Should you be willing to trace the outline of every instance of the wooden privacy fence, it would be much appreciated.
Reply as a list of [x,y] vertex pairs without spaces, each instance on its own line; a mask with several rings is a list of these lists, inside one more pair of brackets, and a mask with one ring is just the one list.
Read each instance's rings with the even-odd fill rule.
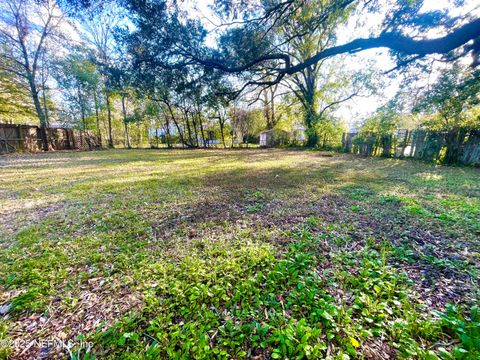
[[412,130],[400,129],[393,133],[374,133],[370,132],[362,133],[344,133],[342,137],[342,147],[346,152],[369,156],[398,157],[396,158],[409,157],[431,162],[438,162],[452,164],[456,163],[468,165],[480,166],[480,129],[458,129],[450,131],[431,131],[420,129]]
[[[42,150],[42,144],[39,127],[31,125],[0,124],[0,154],[18,152],[36,152]],[[71,150],[76,149],[83,150],[87,150],[99,147],[99,142],[97,137],[79,130],[64,128],[50,128],[46,130],[50,150]]]

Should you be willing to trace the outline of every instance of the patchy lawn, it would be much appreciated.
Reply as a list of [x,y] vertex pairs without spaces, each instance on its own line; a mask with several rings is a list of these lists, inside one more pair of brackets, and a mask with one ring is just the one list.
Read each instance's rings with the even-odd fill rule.
[[370,358],[478,359],[480,355],[480,322],[478,282],[480,256],[480,169],[435,166],[406,160],[364,159],[347,155],[305,151],[257,150],[162,150],[119,150],[97,152],[61,153],[0,157],[0,340],[0,356],[21,359],[66,357],[87,359],[190,358],[275,358]]

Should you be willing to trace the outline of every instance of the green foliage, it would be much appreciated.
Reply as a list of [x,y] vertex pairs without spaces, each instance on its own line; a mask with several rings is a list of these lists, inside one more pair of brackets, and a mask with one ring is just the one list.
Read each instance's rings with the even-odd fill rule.
[[11,339],[8,335],[8,321],[7,321],[3,319],[1,320],[0,321],[0,359],[7,359],[10,354],[11,354],[11,349],[4,343],[8,343]]
[[[398,358],[435,358],[458,355],[461,351],[473,357],[478,340],[478,323],[465,324],[452,314],[441,316],[442,324],[430,315],[422,312],[422,306],[415,302],[409,279],[386,264],[385,250],[366,247],[358,251],[331,253],[334,268],[323,275],[315,270],[322,262],[315,250],[322,239],[305,229],[291,234],[296,239],[281,259],[274,259],[271,248],[250,248],[253,244],[230,246],[228,250],[202,241],[202,253],[214,252],[220,257],[212,259],[215,265],[207,272],[202,259],[185,258],[177,267],[177,273],[155,290],[141,314],[134,317],[142,322],[127,320],[99,336],[110,351],[126,356],[126,352],[141,352],[147,357],[155,356],[208,358],[245,357],[267,350],[274,359],[287,358],[323,358],[328,348],[332,356],[357,357],[363,343],[379,338],[387,339],[395,347]],[[433,351],[423,345],[440,337],[447,320],[454,337],[463,337],[461,350],[444,350]],[[234,254],[242,260],[231,262],[222,257]],[[146,349],[139,334],[143,334],[150,345]],[[348,271],[357,261],[359,270],[354,273]],[[331,295],[334,289],[341,289],[340,298]],[[146,321],[146,328],[137,327]]]
[[33,123],[38,122],[33,104],[25,83],[25,80],[20,77],[8,72],[0,70],[0,122],[9,123]]
[[66,106],[69,119],[71,123],[84,130],[93,128],[95,122],[94,115],[95,108],[99,105],[94,103],[94,93],[98,93],[101,80],[101,76],[95,64],[91,61],[82,53],[73,53],[60,62],[56,79],[62,90],[62,95]]
[[397,115],[393,114],[389,111],[381,112],[370,118],[365,121],[361,128],[361,133],[389,134],[394,133],[392,132],[398,128],[399,119]]
[[480,70],[465,69],[458,65],[454,65],[451,69],[444,71],[436,82],[423,96],[416,106],[415,111],[431,115],[425,125],[428,128],[436,130],[445,130],[450,131],[454,129],[462,128],[466,129],[473,128],[477,128],[480,124],[480,118],[470,112],[473,107],[477,106],[480,102],[478,95],[480,91]]
[[341,146],[342,136],[346,129],[343,123],[334,119],[324,119],[316,123],[315,130],[317,135],[318,141],[318,146],[322,149],[339,149]]
[[450,335],[459,340],[459,344],[454,345],[450,355],[446,350],[442,349],[441,355],[448,359],[454,358],[457,359],[478,359],[480,356],[480,314],[479,307],[476,305],[471,308],[469,312],[466,312],[453,305],[448,305],[446,309],[446,313],[437,313],[441,320],[442,330],[446,332]]

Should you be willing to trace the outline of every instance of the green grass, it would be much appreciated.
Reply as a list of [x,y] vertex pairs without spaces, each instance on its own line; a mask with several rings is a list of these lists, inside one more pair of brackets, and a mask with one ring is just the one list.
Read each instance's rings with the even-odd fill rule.
[[[38,341],[21,355],[33,358],[41,354],[85,359],[210,358],[329,358],[333,359],[374,358],[477,359],[480,355],[480,331],[478,277],[480,258],[480,169],[443,167],[410,161],[359,158],[347,155],[322,156],[321,152],[276,150],[173,150],[114,150],[97,152],[76,152],[0,157],[0,304],[9,308],[0,325],[0,340]],[[25,349],[1,343],[0,357],[17,356]],[[42,348],[39,340],[62,339],[66,347]]]

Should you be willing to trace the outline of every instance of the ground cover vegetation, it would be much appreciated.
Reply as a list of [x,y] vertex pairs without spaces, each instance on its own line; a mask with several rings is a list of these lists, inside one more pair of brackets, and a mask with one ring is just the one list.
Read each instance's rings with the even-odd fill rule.
[[371,358],[476,359],[479,353],[478,274],[480,194],[478,169],[435,166],[415,161],[387,159],[362,159],[355,156],[312,151],[246,150],[113,150],[98,152],[70,152],[1,158],[1,266],[2,340],[37,340],[54,337],[65,342],[65,349],[34,344],[26,348],[3,347],[1,355],[16,358],[68,356],[78,359],[107,358],[330,358],[334,359]]

